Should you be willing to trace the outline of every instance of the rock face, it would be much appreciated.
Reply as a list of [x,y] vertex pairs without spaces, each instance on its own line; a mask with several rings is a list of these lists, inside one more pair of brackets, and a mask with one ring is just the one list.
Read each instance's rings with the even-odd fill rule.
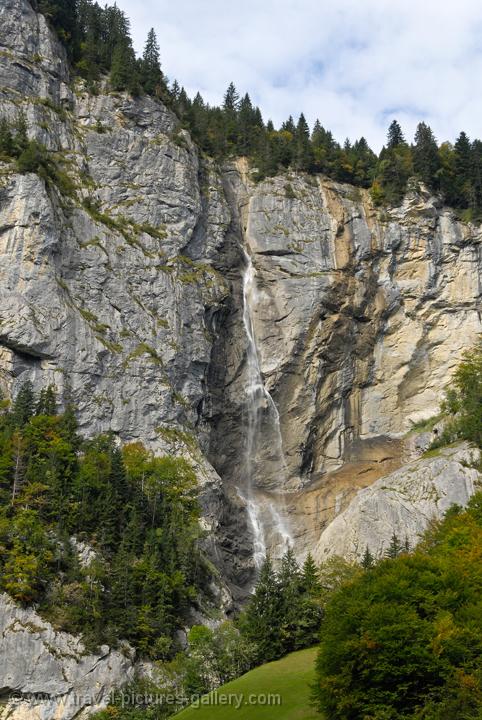
[[465,444],[459,446],[432,451],[435,455],[418,460],[378,480],[371,486],[359,491],[346,510],[336,517],[322,534],[314,552],[315,559],[322,561],[333,555],[339,555],[352,560],[361,560],[367,547],[375,558],[382,557],[389,546],[394,533],[401,543],[408,541],[411,548],[415,546],[432,519],[440,519],[451,506],[456,504],[464,507],[477,488],[481,485],[482,477],[479,472],[468,464],[473,464],[479,453]]
[[208,399],[206,378],[211,355],[215,319],[228,292],[226,280],[215,270],[213,262],[223,244],[230,217],[221,182],[209,163],[200,163],[197,150],[172,113],[147,98],[134,100],[118,95],[89,96],[80,84],[71,89],[65,55],[43,17],[36,14],[26,0],[8,0],[0,6],[0,115],[14,121],[22,111],[27,118],[29,135],[47,146],[53,153],[68,185],[48,184],[35,174],[18,175],[11,164],[2,163],[0,186],[0,390],[14,395],[21,383],[30,378],[38,388],[54,382],[63,401],[68,397],[75,403],[81,431],[87,435],[112,430],[124,442],[139,440],[157,450],[187,453],[198,469],[206,525],[216,557],[222,553],[215,539],[220,507],[228,508],[220,479],[202,454],[208,431],[203,415]]
[[110,693],[116,688],[133,678],[134,672],[131,650],[126,646],[125,653],[110,650],[107,646],[101,647],[96,655],[88,653],[78,638],[62,632],[57,632],[31,609],[24,610],[16,606],[8,596],[0,593],[0,705],[5,705],[0,711],[0,716],[14,720],[40,720],[86,718],[93,712],[106,706]]
[[[374,208],[366,191],[293,172],[255,184],[244,160],[220,168],[202,157],[173,114],[156,101],[111,93],[106,85],[93,97],[79,81],[71,82],[64,52],[47,25],[26,0],[3,0],[0,9],[0,116],[14,120],[22,110],[26,116],[30,133],[54,153],[63,176],[47,184],[37,174],[16,174],[13,164],[0,164],[0,388],[12,396],[28,378],[39,388],[54,382],[62,400],[73,399],[84,435],[112,430],[122,442],[140,440],[155,450],[188,454],[198,470],[209,554],[236,592],[246,592],[253,578],[254,536],[276,555],[290,537],[299,556],[317,545],[330,522],[347,508],[357,491],[399,468],[407,458],[406,434],[414,423],[437,414],[442,393],[461,357],[480,332],[481,229],[461,223],[423,188],[412,188],[401,207],[387,211]],[[248,379],[254,351],[247,335],[243,287],[248,253],[253,268],[249,312],[266,407],[259,403],[253,471],[247,481],[246,453],[249,445]]]
[[[462,224],[423,189],[411,190],[400,208],[382,212],[374,210],[367,192],[323,179],[290,174],[253,185],[245,166],[240,163],[223,174],[233,218],[231,232],[240,238],[253,260],[258,301],[251,310],[264,382],[279,411],[286,472],[280,473],[277,486],[266,469],[274,441],[268,432],[260,444],[254,495],[269,548],[278,550],[280,533],[273,518],[273,508],[289,528],[299,553],[314,546],[327,523],[346,507],[356,490],[401,465],[407,458],[403,438],[414,424],[437,414],[444,389],[465,348],[472,344],[481,330],[481,229]],[[243,488],[246,435],[246,335],[242,323],[240,279],[233,278],[229,312],[220,330],[210,369],[212,428],[209,458],[227,486]]]

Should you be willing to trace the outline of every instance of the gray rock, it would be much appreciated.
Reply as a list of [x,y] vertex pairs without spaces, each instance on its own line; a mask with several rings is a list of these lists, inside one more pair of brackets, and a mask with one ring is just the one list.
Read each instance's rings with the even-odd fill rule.
[[126,644],[121,652],[102,645],[97,654],[87,652],[78,637],[57,631],[31,608],[25,609],[18,606],[5,594],[0,594],[0,684],[4,706],[0,711],[0,717],[12,720],[43,720],[84,718],[106,706],[111,692],[116,688],[132,680],[134,674],[133,651]]
[[367,547],[375,558],[382,557],[390,545],[392,536],[396,535],[400,543],[408,542],[411,548],[415,546],[431,521],[441,519],[447,510],[453,505],[465,506],[482,481],[482,475],[472,466],[478,459],[480,452],[464,443],[455,447],[445,448],[431,452],[435,454],[406,465],[393,473],[376,481],[373,485],[359,491],[346,510],[336,517],[322,534],[314,552],[315,559],[321,562],[336,554],[351,560],[361,560]]

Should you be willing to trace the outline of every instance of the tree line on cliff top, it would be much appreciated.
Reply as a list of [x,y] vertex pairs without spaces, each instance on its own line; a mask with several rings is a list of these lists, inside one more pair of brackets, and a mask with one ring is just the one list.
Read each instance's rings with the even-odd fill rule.
[[154,29],[148,33],[142,57],[136,57],[131,39],[129,18],[114,4],[102,6],[91,0],[32,0],[33,6],[47,17],[67,49],[74,73],[85,79],[91,91],[95,93],[99,79],[108,76],[112,91],[126,91],[135,96],[143,94],[159,98],[176,113],[182,126],[189,130],[193,138],[203,151],[214,158],[221,159],[231,156],[246,156],[250,158],[258,179],[273,176],[287,168],[312,174],[321,173],[337,181],[369,189],[376,205],[398,205],[403,199],[410,178],[415,177],[424,182],[430,191],[440,194],[445,203],[455,208],[464,220],[480,220],[482,216],[482,141],[470,139],[464,131],[460,133],[454,144],[445,141],[439,146],[431,129],[424,121],[418,125],[413,142],[407,141],[398,122],[393,120],[388,130],[386,143],[378,155],[371,150],[365,138],[340,144],[318,119],[311,130],[302,112],[296,121],[291,116],[277,129],[269,119],[266,123],[259,108],[252,101],[248,93],[240,96],[231,82],[220,106],[209,105],[198,93],[191,99],[177,81],[169,82],[161,67],[160,59],[161,51]]

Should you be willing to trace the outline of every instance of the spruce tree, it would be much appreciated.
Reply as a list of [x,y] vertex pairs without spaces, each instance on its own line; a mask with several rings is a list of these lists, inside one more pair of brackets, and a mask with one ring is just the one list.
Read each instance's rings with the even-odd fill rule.
[[301,578],[301,586],[304,592],[313,595],[318,595],[320,588],[320,581],[318,568],[310,552],[308,554],[302,567]]
[[15,145],[14,144],[14,140],[11,128],[8,122],[4,117],[0,121],[0,156],[4,156],[8,158],[12,157],[14,154]]
[[42,389],[40,393],[36,404],[35,411],[35,415],[45,415],[52,416],[56,415],[57,400],[56,399],[55,387],[51,384]]
[[12,411],[12,420],[15,427],[22,428],[34,414],[35,406],[35,397],[31,381],[26,381],[21,386],[13,404]]
[[401,127],[397,121],[398,120],[393,120],[390,125],[388,130],[387,137],[387,149],[393,149],[401,145],[405,144],[405,139]]
[[228,87],[223,100],[223,108],[225,112],[229,112],[233,113],[237,112],[239,103],[239,96],[233,82],[231,82]]
[[415,144],[413,148],[413,163],[414,171],[427,186],[431,189],[437,189],[439,180],[438,173],[440,166],[440,160],[437,143],[431,128],[423,122],[418,124],[415,136]]
[[465,132],[461,132],[454,145],[454,164],[455,176],[454,201],[457,206],[463,208],[468,208],[472,206],[474,199],[473,176],[472,151],[471,143],[469,138]]
[[402,546],[397,535],[393,532],[391,539],[390,544],[386,551],[386,557],[392,559],[396,558],[402,550]]
[[147,94],[161,96],[163,87],[163,77],[160,64],[160,49],[154,29],[152,27],[148,34],[143,53],[141,64],[141,81],[143,89]]
[[312,153],[309,128],[304,115],[301,112],[295,132],[295,141],[296,145],[294,161],[295,169],[308,171],[311,169],[312,161]]
[[298,625],[300,618],[302,592],[300,570],[294,554],[293,548],[289,547],[283,556],[278,574],[278,583],[280,591],[282,613],[282,617],[280,627],[280,634],[283,646],[283,652],[288,653],[295,649]]
[[361,564],[364,569],[370,569],[374,564],[374,560],[367,544],[365,551]]
[[279,585],[271,560],[268,556],[264,562],[253,594],[240,621],[245,637],[256,646],[255,656],[258,664],[275,660],[283,655],[283,644],[279,632],[279,628],[282,618],[282,603]]
[[282,124],[281,129],[282,131],[289,132],[293,137],[294,139],[296,132],[296,126],[294,122],[293,117],[290,115],[287,121],[286,121]]

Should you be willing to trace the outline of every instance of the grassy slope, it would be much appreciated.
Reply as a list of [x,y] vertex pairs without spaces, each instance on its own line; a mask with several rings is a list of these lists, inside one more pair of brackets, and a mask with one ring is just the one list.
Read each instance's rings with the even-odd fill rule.
[[279,661],[266,664],[251,671],[239,678],[223,686],[216,691],[219,699],[221,694],[235,693],[238,697],[243,694],[246,704],[249,694],[259,695],[276,694],[281,695],[281,704],[269,706],[242,704],[237,710],[233,704],[222,706],[213,703],[209,705],[188,708],[175,717],[180,720],[222,720],[226,718],[237,720],[319,720],[320,716],[309,706],[309,684],[314,680],[314,665],[317,649],[312,648],[293,653]]

